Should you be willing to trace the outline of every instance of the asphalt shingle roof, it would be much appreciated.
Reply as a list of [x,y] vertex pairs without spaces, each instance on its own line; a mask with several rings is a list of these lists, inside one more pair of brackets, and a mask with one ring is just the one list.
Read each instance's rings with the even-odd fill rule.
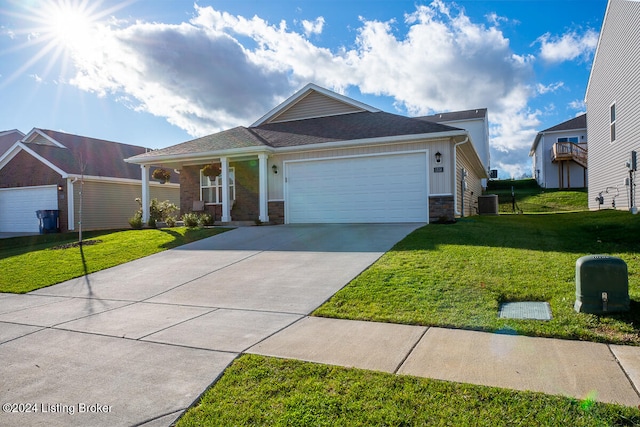
[[566,121],[554,126],[544,130],[541,132],[547,132],[569,130],[580,129],[584,129],[587,127],[586,118],[586,113]]
[[84,175],[141,180],[141,174],[139,165],[126,163],[123,159],[144,153],[146,149],[142,147],[75,135],[49,130],[38,129],[67,148],[62,148],[52,145],[45,145],[34,143],[25,143],[28,148],[53,164],[66,173],[78,175],[82,174],[82,164],[86,165]]
[[286,122],[265,124],[249,129],[265,140],[271,146],[276,148],[297,146],[338,141],[342,141],[432,133],[461,130],[453,127],[384,112],[359,112],[355,113]]
[[18,141],[22,139],[24,136],[22,133],[16,130],[11,130],[9,131],[0,131],[0,156],[1,156]]
[[175,156],[222,151],[241,148],[262,147],[279,148],[301,146],[321,143],[407,135],[436,133],[462,130],[454,127],[383,112],[360,112],[347,114],[293,121],[265,124],[254,127],[239,127],[136,156],[133,161],[162,156]]
[[481,109],[476,109],[443,113],[440,113],[428,116],[416,117],[421,120],[425,120],[435,122],[440,122],[462,120],[466,120],[480,118],[484,118],[487,113],[487,108],[479,108]]

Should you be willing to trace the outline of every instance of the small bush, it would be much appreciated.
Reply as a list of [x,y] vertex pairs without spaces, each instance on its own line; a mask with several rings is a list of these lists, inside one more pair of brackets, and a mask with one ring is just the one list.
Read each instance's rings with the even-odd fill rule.
[[170,216],[166,218],[166,223],[167,227],[175,227],[176,223],[176,218],[172,216]]
[[132,229],[142,229],[143,224],[142,220],[142,216],[140,212],[136,212],[133,217],[131,217],[128,221]]
[[199,218],[197,214],[193,213],[185,213],[182,218],[186,227],[197,227],[199,223]]
[[207,213],[203,213],[199,216],[198,221],[198,225],[202,227],[206,226],[210,226],[214,223],[212,215],[211,215]]

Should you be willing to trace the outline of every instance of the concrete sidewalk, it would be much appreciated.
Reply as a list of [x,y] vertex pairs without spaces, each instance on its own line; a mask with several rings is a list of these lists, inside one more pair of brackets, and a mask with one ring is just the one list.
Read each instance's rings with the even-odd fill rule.
[[640,384],[640,348],[636,347],[487,333],[461,330],[309,317],[305,318],[247,350],[248,353],[365,369],[444,380],[520,390],[528,390],[637,407],[640,403],[638,388]]
[[23,295],[0,294],[0,404],[9,404],[0,415],[1,426],[168,426],[195,401],[240,353],[303,318],[320,305],[420,224],[371,224],[367,225],[312,225],[239,228],[210,238]]

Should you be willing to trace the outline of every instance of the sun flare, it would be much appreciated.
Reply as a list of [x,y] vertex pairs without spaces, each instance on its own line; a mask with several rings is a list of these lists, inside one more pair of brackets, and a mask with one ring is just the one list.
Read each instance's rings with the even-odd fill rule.
[[53,40],[58,43],[67,48],[73,48],[86,42],[91,33],[92,18],[88,11],[81,6],[65,2],[66,3],[54,4],[51,5],[50,24],[45,28],[50,34]]

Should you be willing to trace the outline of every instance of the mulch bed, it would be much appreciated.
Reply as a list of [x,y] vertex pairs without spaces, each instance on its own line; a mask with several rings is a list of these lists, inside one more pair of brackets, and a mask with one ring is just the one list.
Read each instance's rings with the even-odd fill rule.
[[76,248],[82,246],[89,246],[97,244],[102,243],[102,240],[96,240],[84,240],[81,242],[74,242],[56,246],[51,248],[53,250]]

